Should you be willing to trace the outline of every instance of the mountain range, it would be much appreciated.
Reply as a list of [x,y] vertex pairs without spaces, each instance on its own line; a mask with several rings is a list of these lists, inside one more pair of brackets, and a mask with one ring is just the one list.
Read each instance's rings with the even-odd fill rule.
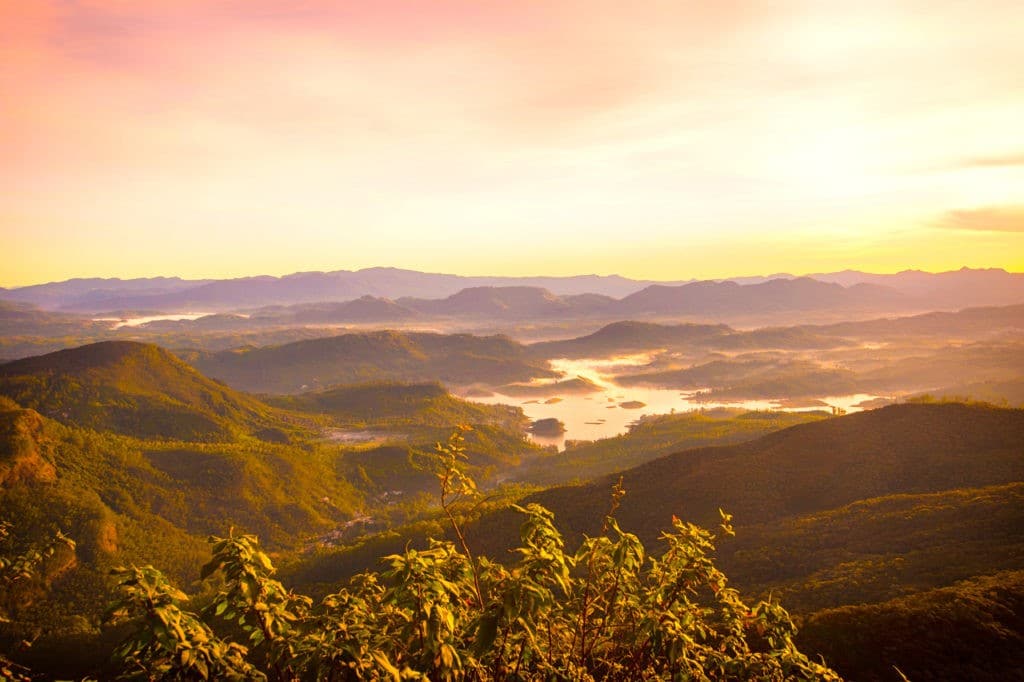
[[[16,523],[16,541],[30,546],[58,526],[79,541],[76,550],[47,567],[45,581],[14,610],[22,640],[44,626],[61,635],[33,646],[39,667],[65,661],[68,649],[103,655],[99,626],[83,626],[108,600],[106,576],[114,565],[154,563],[186,585],[206,556],[200,537],[232,526],[260,534],[276,551],[291,552],[287,576],[296,586],[329,585],[346,576],[346,556],[387,546],[398,552],[441,528],[426,518],[414,517],[415,533],[400,525],[352,543],[345,532],[369,511],[378,524],[394,505],[385,497],[398,489],[417,496],[434,485],[422,444],[409,434],[435,437],[465,420],[473,466],[504,474],[544,466],[543,457],[578,457],[570,466],[583,473],[588,456],[611,459],[589,483],[514,493],[520,505],[539,502],[552,509],[569,543],[599,532],[608,491],[620,475],[627,492],[616,514],[620,526],[653,546],[674,515],[708,527],[718,523],[720,507],[733,514],[737,538],[719,542],[716,560],[744,594],[780,597],[801,621],[802,649],[828,655],[850,679],[889,679],[894,665],[914,679],[939,679],[949,670],[969,679],[1000,680],[1019,667],[1024,624],[1012,615],[1024,596],[1024,452],[1024,411],[973,404],[903,404],[845,416],[809,415],[715,436],[723,421],[680,415],[721,446],[670,450],[665,432],[627,434],[599,451],[542,455],[523,450],[521,410],[461,402],[436,384],[358,383],[310,393],[262,399],[225,387],[156,345],[106,342],[0,364],[0,506]],[[381,332],[192,356],[238,381],[289,391],[311,371],[326,384],[360,372],[468,372],[468,377],[546,369],[530,348],[499,337]],[[517,536],[520,514],[482,505],[465,531],[474,551],[500,559]],[[648,326],[625,324],[604,333],[618,344],[636,334],[664,335],[661,342],[746,334],[715,325]],[[326,429],[402,431],[406,438],[344,446],[324,440]],[[994,309],[945,319],[973,330],[987,314],[1014,324],[1018,310]],[[297,550],[327,533],[343,543],[306,554]],[[773,419],[750,412],[736,420]],[[933,653],[953,648],[958,660]],[[323,372],[343,365],[337,377]],[[924,329],[935,319],[921,316]]]
[[[352,301],[365,297],[393,300],[403,309],[433,315],[469,314],[527,315],[590,314],[712,314],[718,312],[765,312],[833,307],[880,310],[954,309],[970,305],[994,305],[1024,302],[1024,274],[995,269],[979,270],[965,269],[941,273],[910,271],[893,274],[875,274],[851,271],[796,277],[787,274],[708,281],[685,280],[664,282],[592,275],[565,277],[472,277],[388,268],[373,268],[356,271],[308,272],[277,277],[265,276],[218,280],[185,280],[177,278],[115,279],[80,279],[0,290],[0,300],[28,303],[47,309],[90,313],[125,310],[222,312],[301,304]],[[398,318],[407,313],[395,309]]]
[[220,280],[183,280],[178,278],[112,279],[79,279],[0,290],[0,298],[31,303],[47,308],[92,312],[128,309],[185,310],[227,310],[270,305],[353,300],[366,295],[388,298],[412,297],[444,298],[467,288],[485,286],[526,286],[548,288],[560,295],[599,293],[611,296],[624,296],[654,282],[633,280],[615,275],[609,276],[587,275],[564,277],[473,277],[378,267],[356,271],[308,272],[290,274],[282,277],[262,276]]

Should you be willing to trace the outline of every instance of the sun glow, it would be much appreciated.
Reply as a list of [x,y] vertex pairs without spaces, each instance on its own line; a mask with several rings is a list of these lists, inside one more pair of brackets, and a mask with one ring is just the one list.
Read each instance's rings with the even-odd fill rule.
[[[392,265],[427,270],[504,274],[601,272],[673,279],[779,271],[808,272],[833,267],[938,269],[963,265],[1017,267],[1024,248],[1024,225],[1012,218],[1024,181],[1024,75],[1009,66],[1024,61],[1024,47],[1014,29],[1024,17],[1024,6],[1007,1],[982,10],[967,3],[930,4],[925,13],[912,2],[872,2],[827,9],[794,2],[766,8],[680,3],[620,4],[565,1],[523,6],[453,2],[354,5],[255,3],[0,2],[0,49],[6,66],[0,77],[0,177],[0,247],[6,255],[0,287],[76,276],[176,274],[203,277]],[[853,229],[868,248],[827,263],[814,260]],[[969,227],[954,218],[965,210],[1001,218]]]
[[876,143],[867,132],[862,129],[848,127],[839,129],[827,128],[809,128],[804,136],[795,142],[794,147],[780,158],[778,164],[779,176],[801,185],[806,193],[816,200],[825,202],[842,199],[866,197],[885,191],[887,186],[886,179],[880,175],[880,156],[874,147]]

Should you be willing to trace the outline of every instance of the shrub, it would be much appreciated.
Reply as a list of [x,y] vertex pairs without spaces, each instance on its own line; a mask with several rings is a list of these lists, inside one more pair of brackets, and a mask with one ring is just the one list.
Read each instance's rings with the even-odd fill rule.
[[[632,680],[644,679],[743,680],[839,680],[837,673],[799,653],[792,641],[796,630],[787,612],[775,602],[746,603],[713,563],[714,534],[674,518],[672,531],[661,536],[667,547],[659,557],[651,559],[637,537],[620,529],[613,515],[624,490],[617,484],[601,535],[587,539],[576,554],[567,554],[551,512],[536,504],[516,508],[524,515],[520,545],[508,567],[485,557],[474,557],[460,529],[457,511],[476,496],[476,487],[460,466],[464,458],[461,433],[437,447],[441,503],[452,525],[457,542],[433,541],[427,550],[410,550],[384,558],[385,570],[360,574],[316,607],[275,580],[273,564],[250,534],[211,539],[214,559],[203,569],[204,577],[221,581],[220,589],[201,614],[184,610],[187,598],[150,567],[119,569],[121,595],[111,612],[114,621],[131,623],[132,633],[117,651],[117,660],[126,677],[142,679],[403,680]],[[722,513],[722,531],[731,534],[730,517]]]

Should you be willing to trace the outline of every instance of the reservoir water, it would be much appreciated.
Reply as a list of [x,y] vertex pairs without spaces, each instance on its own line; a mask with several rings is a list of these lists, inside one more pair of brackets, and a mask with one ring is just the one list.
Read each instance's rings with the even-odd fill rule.
[[878,396],[866,394],[816,397],[828,406],[784,407],[776,400],[713,401],[693,399],[691,391],[645,387],[623,387],[614,382],[615,371],[646,364],[649,360],[647,354],[598,359],[558,359],[550,361],[552,368],[570,378],[579,376],[595,384],[601,390],[583,394],[559,393],[530,399],[496,393],[486,397],[473,397],[467,399],[488,404],[506,404],[520,406],[530,419],[557,418],[565,424],[566,432],[558,437],[530,435],[536,442],[564,449],[566,440],[595,440],[625,433],[633,422],[643,415],[651,415],[725,406],[754,410],[802,410],[840,408],[849,412],[859,411],[858,403]]
[[190,313],[165,314],[127,318],[113,317],[104,317],[94,318],[94,321],[112,322],[114,329],[125,327],[135,327],[151,322],[168,320],[167,321],[195,320],[213,314],[208,312],[194,313]]

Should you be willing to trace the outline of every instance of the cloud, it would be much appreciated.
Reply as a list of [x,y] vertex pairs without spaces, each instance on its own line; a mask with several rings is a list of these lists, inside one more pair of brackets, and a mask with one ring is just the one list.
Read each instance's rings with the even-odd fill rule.
[[[143,224],[151,234],[171,234],[191,252],[205,249],[214,230],[237,242],[287,226],[289,239],[309,251],[331,252],[333,235],[359,228],[362,263],[392,262],[398,242],[419,250],[421,232],[446,243],[464,243],[487,226],[494,237],[477,239],[473,262],[511,258],[503,234],[527,244],[555,233],[580,245],[605,240],[609,244],[655,243],[666,254],[670,243],[771,229],[799,239],[819,224],[881,235],[893,224],[924,216],[949,228],[932,241],[980,249],[1023,238],[1019,223],[968,210],[941,215],[945,207],[966,208],[1018,204],[1024,153],[1019,121],[1024,101],[1024,70],[1005,68],[1024,59],[1018,30],[1024,7],[1018,0],[867,0],[855,4],[673,0],[552,0],[542,3],[482,3],[477,0],[378,0],[368,3],[309,0],[0,0],[0,187],[0,241],[26,238],[41,249],[28,264],[58,261],[80,275],[79,253],[64,236],[77,234],[99,254],[127,255],[121,244]],[[1002,244],[990,262],[1001,265],[1013,250]],[[990,239],[967,239],[975,229],[992,230]],[[356,258],[351,243],[336,250]]]
[[973,209],[953,210],[944,214],[936,224],[940,227],[957,230],[999,232],[1024,233],[1024,205],[1009,205],[1007,206],[996,206]]
[[1018,154],[1000,155],[996,156],[978,157],[965,160],[960,167],[1007,167],[1024,166],[1024,152]]

